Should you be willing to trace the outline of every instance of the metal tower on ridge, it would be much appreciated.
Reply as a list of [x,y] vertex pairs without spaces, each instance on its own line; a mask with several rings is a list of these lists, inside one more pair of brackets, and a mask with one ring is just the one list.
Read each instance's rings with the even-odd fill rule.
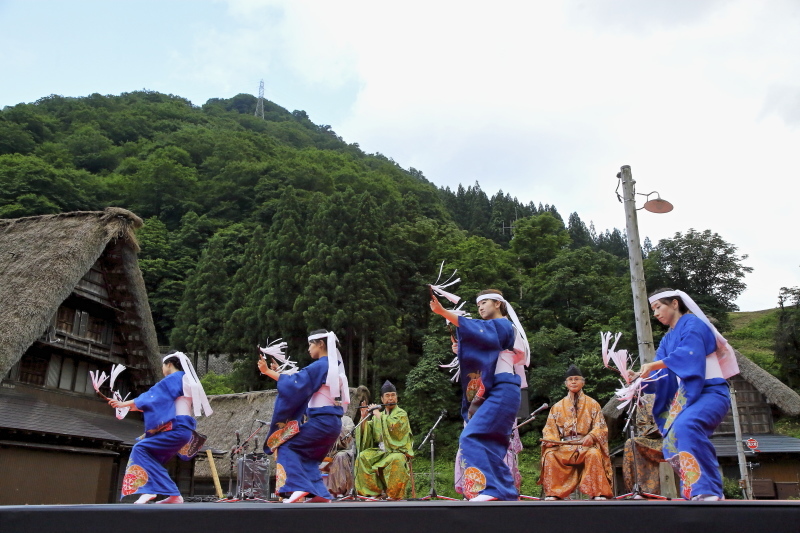
[[260,82],[258,99],[254,115],[263,119],[265,118],[264,115],[264,82],[263,78]]

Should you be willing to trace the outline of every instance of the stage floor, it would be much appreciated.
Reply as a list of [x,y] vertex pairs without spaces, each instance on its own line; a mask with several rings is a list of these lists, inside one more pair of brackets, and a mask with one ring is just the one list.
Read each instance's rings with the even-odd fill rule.
[[281,532],[359,533],[480,532],[493,533],[582,531],[624,533],[744,532],[765,533],[800,531],[800,501],[725,501],[721,502],[653,501],[569,501],[471,502],[438,500],[434,501],[371,502],[337,502],[326,504],[232,503],[188,503],[181,505],[139,505],[127,504],[0,507],[0,533],[85,533],[89,532],[142,533],[153,531],[198,533]]

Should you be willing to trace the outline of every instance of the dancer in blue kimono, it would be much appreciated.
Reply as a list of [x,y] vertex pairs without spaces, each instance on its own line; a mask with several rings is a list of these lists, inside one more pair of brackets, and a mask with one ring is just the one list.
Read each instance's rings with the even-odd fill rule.
[[202,386],[188,357],[179,351],[164,356],[162,367],[164,378],[139,397],[129,401],[107,400],[112,408],[128,408],[135,411],[142,411],[144,416],[145,432],[132,449],[122,484],[122,497],[134,494],[141,494],[135,504],[145,504],[160,495],[167,495],[157,504],[171,504],[184,503],[177,485],[170,477],[164,465],[176,455],[185,460],[190,459],[197,451],[196,419],[191,415],[200,416],[203,412],[207,417],[213,413]]
[[442,316],[457,327],[457,354],[463,395],[461,413],[465,426],[459,440],[459,460],[464,475],[460,483],[464,496],[471,501],[503,500],[507,501],[518,500],[518,494],[510,468],[505,462],[511,435],[519,405],[524,369],[529,363],[529,347],[525,334],[513,309],[499,291],[491,289],[480,292],[477,299],[478,309],[481,319],[468,319],[443,308],[436,298],[432,298],[430,305],[432,311]]
[[681,493],[685,499],[714,501],[723,499],[722,482],[715,450],[710,438],[730,408],[730,398],[726,378],[738,373],[738,366],[732,349],[695,303],[685,292],[668,289],[660,289],[652,294],[649,299],[656,319],[670,328],[659,344],[654,362],[643,364],[639,373],[631,372],[631,376],[662,377],[646,385],[644,392],[655,393],[653,412],[658,426],[664,438],[662,449],[664,458],[672,465],[680,477]]
[[348,384],[341,356],[336,346],[337,340],[334,333],[323,330],[315,330],[308,337],[308,351],[314,361],[304,369],[290,373],[279,373],[276,361],[269,365],[263,358],[257,363],[261,372],[277,381],[278,396],[276,400],[268,438],[264,446],[265,453],[276,453],[276,492],[284,496],[285,503],[310,502],[329,502],[332,497],[324,484],[319,466],[332,448],[340,434],[343,409],[350,402]]

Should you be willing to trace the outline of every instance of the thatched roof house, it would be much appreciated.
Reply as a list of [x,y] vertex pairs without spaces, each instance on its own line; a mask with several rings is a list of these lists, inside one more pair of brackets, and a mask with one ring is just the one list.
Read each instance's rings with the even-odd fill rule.
[[[100,503],[116,501],[122,473],[136,435],[141,432],[141,422],[133,412],[123,421],[116,420],[108,405],[95,394],[88,374],[92,369],[109,372],[112,364],[123,364],[128,369],[116,380],[115,389],[135,397],[155,382],[160,365],[156,335],[137,258],[138,246],[133,230],[142,226],[142,219],[119,207],[97,212],[77,212],[0,221],[0,381],[0,470],[0,503]],[[52,471],[71,472],[61,483],[52,484]]]
[[739,377],[751,385],[759,392],[763,395],[768,403],[778,408],[784,415],[791,416],[796,416],[800,415],[800,396],[792,389],[768,372],[760,367],[748,358],[736,351],[737,360],[740,369],[740,373]]
[[[128,334],[126,339],[127,353],[145,359],[138,362],[141,371],[160,367],[158,346],[144,284],[136,256],[139,248],[133,231],[142,226],[142,219],[122,208],[108,208],[100,212],[77,212],[7,220],[0,220],[0,307],[3,311],[3,318],[0,322],[0,376],[5,375],[35,341],[47,332],[59,307],[77,287],[87,297],[105,298],[118,305],[117,311]],[[104,263],[106,287],[92,287],[90,283],[79,284],[99,260]]]
[[[245,453],[261,452],[272,415],[277,394],[277,390],[268,390],[244,393],[209,396],[209,401],[214,412],[213,416],[197,418],[197,431],[207,436],[206,446],[216,454],[215,467],[223,486],[223,490],[227,490],[227,484],[231,477],[231,462],[230,451],[237,443],[236,432],[242,442],[255,431],[259,430],[256,436],[248,444]],[[211,469],[205,455],[198,455],[195,465],[195,487],[198,492],[212,493],[211,482]],[[357,389],[350,388],[351,402],[345,414],[356,420],[357,407],[361,400],[369,398],[369,390],[365,387],[360,385]],[[236,478],[236,464],[233,468],[233,478]]]

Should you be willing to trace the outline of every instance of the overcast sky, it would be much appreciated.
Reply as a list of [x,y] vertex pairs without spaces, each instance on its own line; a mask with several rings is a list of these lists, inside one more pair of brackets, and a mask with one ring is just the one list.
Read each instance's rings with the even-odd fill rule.
[[178,0],[0,0],[0,107],[34,101],[46,95],[82,96],[148,89],[182,96],[201,106],[208,98],[227,98],[240,93],[257,94],[260,79],[265,80],[267,98],[290,110],[305,109],[314,123],[330,125],[345,140],[419,170],[437,186],[479,185],[490,195],[501,189],[525,202],[554,204],[565,219],[574,211],[600,231],[625,226],[624,210],[614,195],[619,167],[630,164],[640,194],[656,190],[675,205],[673,213],[658,215],[639,211],[640,233],[655,242],[691,228],[712,230],[750,257],[743,263],[756,269],[745,280],[749,288],[736,302],[745,312],[775,307],[780,286],[800,286],[800,257],[796,235],[800,157],[800,4],[794,0],[705,1],[701,0],[629,0],[446,2],[426,1]]

